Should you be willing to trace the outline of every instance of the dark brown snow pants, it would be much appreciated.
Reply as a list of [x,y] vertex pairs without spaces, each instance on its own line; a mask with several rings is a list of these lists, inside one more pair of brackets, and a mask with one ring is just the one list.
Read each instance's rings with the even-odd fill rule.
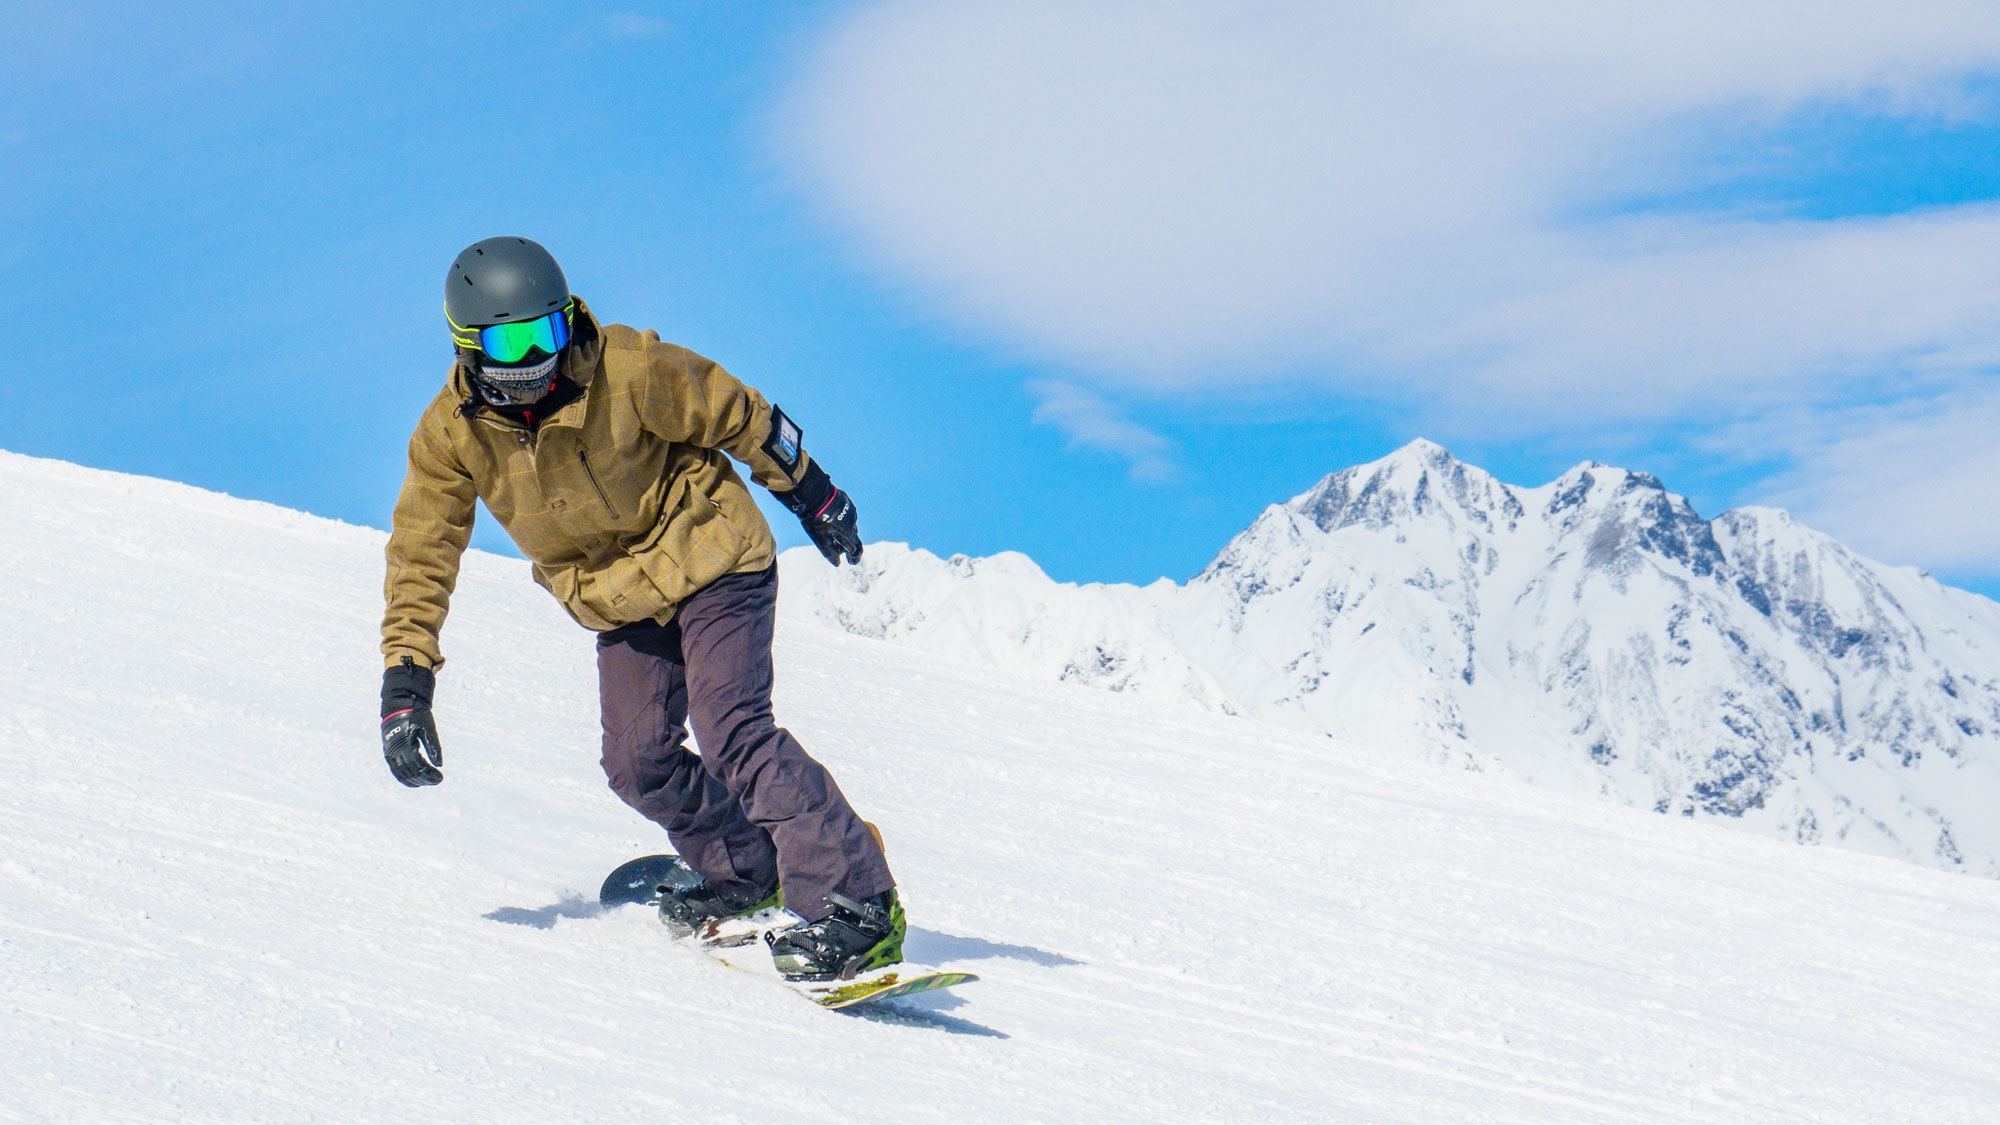
[[[781,881],[787,906],[811,922],[829,913],[828,891],[862,900],[895,886],[881,849],[826,770],[773,717],[771,698],[777,570],[723,576],[687,599],[667,625],[643,622],[600,634],[597,643],[603,735],[603,765],[612,789],[631,806],[665,828],[678,854],[719,890],[752,901]],[[697,756],[682,745],[690,721],[701,753]]]

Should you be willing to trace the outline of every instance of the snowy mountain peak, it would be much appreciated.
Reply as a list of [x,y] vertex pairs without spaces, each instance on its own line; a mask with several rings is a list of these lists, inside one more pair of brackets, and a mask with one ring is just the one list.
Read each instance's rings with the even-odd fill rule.
[[1331,474],[1312,489],[1285,505],[1323,532],[1332,533],[1354,525],[1379,530],[1391,525],[1441,514],[1445,519],[1464,518],[1484,527],[1510,526],[1525,513],[1514,492],[1480,469],[1459,461],[1440,445],[1420,438],[1379,460]]
[[1645,553],[1684,567],[1695,576],[1710,577],[1726,566],[1711,527],[1681,495],[1669,492],[1656,476],[1586,461],[1538,491],[1548,493],[1537,509],[1554,535],[1581,539],[1587,566],[1620,574],[1636,564],[1635,554]]
[[1933,865],[2000,875],[2000,607],[1905,568],[1880,567],[1774,509],[1743,508],[1709,521],[1653,475],[1588,461],[1535,489],[1510,486],[1421,439],[1375,461],[1333,473],[1296,498],[1268,508],[1187,585],[1077,587],[1052,582],[1025,560],[1003,566],[874,548],[860,571],[808,566],[786,594],[791,615],[1039,676],[1237,713],[1374,745],[1421,746],[1437,757],[1676,815],[1714,818],[1792,840],[1841,845]]

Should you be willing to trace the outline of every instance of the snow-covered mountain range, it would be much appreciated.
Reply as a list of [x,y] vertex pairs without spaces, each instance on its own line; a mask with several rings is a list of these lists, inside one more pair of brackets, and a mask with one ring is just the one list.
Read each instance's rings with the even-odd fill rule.
[[1707,521],[1651,475],[1586,462],[1540,488],[1514,488],[1420,440],[1381,460],[1332,474],[1301,496],[1269,508],[1187,585],[1057,584],[1023,555],[945,559],[896,544],[873,544],[859,568],[828,569],[807,553],[789,553],[782,613],[859,634],[1022,672],[1319,731],[1353,744],[1414,745],[1475,768],[1502,768],[1535,783],[1683,816],[1718,819],[1804,843],[1830,844],[1940,867],[2000,876],[2000,606],[1909,569],[1877,565],[1777,510],[1745,507]]

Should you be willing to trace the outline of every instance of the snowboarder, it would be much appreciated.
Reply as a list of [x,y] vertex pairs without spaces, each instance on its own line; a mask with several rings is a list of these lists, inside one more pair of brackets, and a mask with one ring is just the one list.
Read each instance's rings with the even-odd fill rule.
[[[661,826],[702,881],[663,900],[662,918],[682,929],[752,913],[780,901],[806,921],[771,941],[776,968],[793,981],[829,979],[900,961],[905,919],[881,847],[823,767],[772,717],[772,649],[777,577],[775,540],[730,457],[795,514],[830,564],[861,557],[854,503],[802,447],[800,427],[760,394],[712,362],[649,331],[598,322],[545,248],[525,238],[497,236],[465,248],[447,273],[444,308],[457,354],[446,384],[417,421],[386,554],[382,741],[387,764],[398,782],[414,787],[441,783],[441,751],[431,708],[442,626],[480,499],[531,562],[533,577],[596,637],[604,770],[619,797]],[[691,724],[701,754],[682,745]]]

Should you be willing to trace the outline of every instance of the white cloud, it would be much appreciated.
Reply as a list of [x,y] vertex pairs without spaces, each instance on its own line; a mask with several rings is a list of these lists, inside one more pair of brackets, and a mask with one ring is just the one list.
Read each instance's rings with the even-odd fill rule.
[[1179,479],[1180,471],[1172,456],[1172,445],[1164,438],[1122,416],[1116,408],[1100,396],[1074,384],[1051,380],[1036,380],[1029,387],[1039,400],[1032,419],[1035,423],[1055,426],[1065,434],[1072,448],[1089,448],[1114,454],[1129,462],[1131,478],[1138,483],[1163,484]]
[[[1668,196],[1715,174],[1696,160],[1715,122],[1766,124],[1840,105],[1883,116],[1991,117],[1967,80],[2000,72],[2000,5],[1988,0],[1683,0],[1410,1],[1380,6],[1305,0],[880,1],[855,8],[824,35],[779,114],[781,151],[810,193],[913,298],[990,339],[1106,383],[1160,394],[1303,376],[1411,408],[1426,429],[1486,440],[1658,427],[1778,436],[1797,470],[1765,489],[1887,559],[2000,567],[2000,539],[1927,499],[1935,488],[1992,502],[1992,372],[2000,367],[2000,206],[1947,207],[1902,216],[1813,222],[1718,214],[1619,216],[1620,200]],[[1055,384],[1040,414],[1084,443],[1135,459],[1161,455],[1080,386]]]
[[1476,376],[1467,383],[1448,377],[1436,390],[1440,396],[1492,419],[1496,390],[1508,409],[1550,422],[1603,417],[1674,418],[1710,405],[1824,401],[1976,375],[2000,362],[2000,208],[1967,206],[1912,216],[1824,223],[1627,222],[1598,229],[1593,245],[1550,248],[1542,257],[1543,279],[1457,310],[1426,334],[1409,334],[1374,352],[1386,364],[1407,370]]
[[881,261],[957,319],[1034,354],[1140,384],[1165,387],[1256,379],[1307,363],[1363,389],[1389,378],[1478,400],[1505,390],[1529,413],[1550,407],[1623,416],[1878,371],[1919,354],[1987,355],[2000,346],[2000,321],[1972,313],[2000,304],[2000,217],[1978,208],[1895,222],[1573,221],[1564,217],[1623,192],[1673,182],[1672,150],[1692,116],[1719,109],[1774,115],[1808,101],[1863,99],[1890,112],[1952,111],[1966,70],[2000,62],[2000,5],[1981,3],[1582,3],[1335,5],[1317,2],[921,3],[893,0],[861,8],[827,38],[789,102],[785,143],[799,173]]
[[1766,439],[1794,454],[1799,467],[1777,482],[1770,503],[1794,510],[1802,520],[1883,561],[1986,575],[2000,574],[2000,454],[2000,385],[1989,383],[1932,398],[1857,408],[1799,419],[1793,428],[1773,428]]

